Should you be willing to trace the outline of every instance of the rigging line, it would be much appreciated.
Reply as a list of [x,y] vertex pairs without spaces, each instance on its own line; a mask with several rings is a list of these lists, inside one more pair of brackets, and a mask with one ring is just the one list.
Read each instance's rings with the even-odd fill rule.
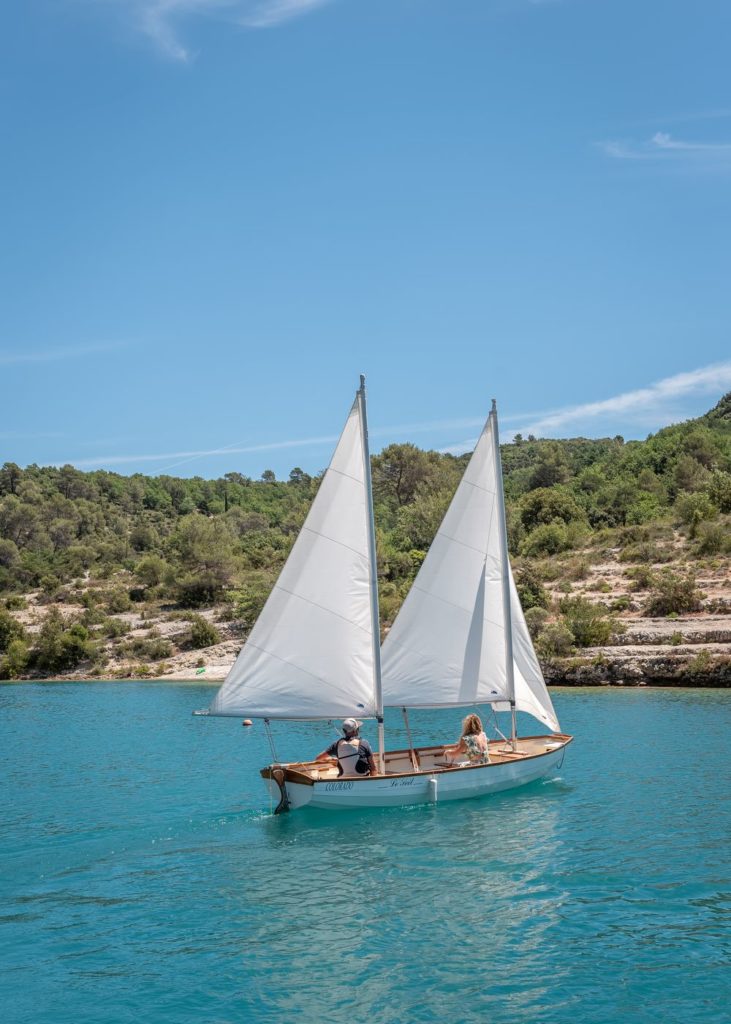
[[463,484],[474,488],[494,497],[497,495],[497,490],[490,490],[463,477],[460,482],[460,486]]
[[301,528],[300,532],[306,531],[314,535],[338,545],[344,548],[352,553],[357,555],[363,560],[367,560],[367,555],[345,543],[319,531],[313,529],[307,526],[306,521]]
[[331,609],[284,587],[277,583],[273,589],[279,590],[303,602],[319,609],[330,615],[337,617],[348,624],[354,626],[364,632],[369,636],[372,636],[372,630],[362,626],[358,623]]
[[[462,547],[468,550],[476,552],[484,558],[488,557],[488,551],[476,547],[440,530],[435,537],[441,537]],[[492,560],[497,560],[494,555]]]
[[356,483],[363,488],[364,485],[364,480],[360,479],[333,467],[329,466],[325,473],[329,473],[331,472]]
[[[441,602],[449,607],[455,608],[459,611],[471,616],[472,612],[469,609],[457,604],[412,583],[412,587],[409,596],[412,591],[417,591],[426,597],[434,599]],[[482,621],[500,630],[505,630],[505,623],[496,622],[483,615]]]

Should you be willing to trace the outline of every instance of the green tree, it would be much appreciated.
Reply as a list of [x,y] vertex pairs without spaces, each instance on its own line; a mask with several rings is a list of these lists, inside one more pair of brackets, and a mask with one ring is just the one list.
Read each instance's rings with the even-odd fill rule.
[[88,630],[78,622],[67,627],[58,609],[54,607],[47,614],[31,652],[32,662],[40,669],[51,672],[73,669],[82,661],[88,658],[92,652]]
[[570,493],[561,488],[539,488],[532,491],[522,497],[519,503],[519,514],[524,527],[529,531],[540,525],[548,524],[558,521],[565,523],[584,518],[584,513]]
[[295,485],[306,485],[310,483],[312,478],[299,467],[294,467],[289,474],[289,482]]
[[15,463],[7,462],[0,468],[0,495],[7,494],[16,495],[18,486],[22,479],[22,470]]
[[224,519],[207,518],[194,514],[182,519],[171,541],[171,550],[176,553],[184,572],[177,580],[178,597],[184,605],[193,607],[215,602],[230,583],[234,573],[236,564],[233,549],[233,538]]
[[25,640],[25,630],[21,623],[5,609],[0,608],[0,652],[7,650],[10,644],[15,640]]
[[430,453],[421,450],[411,443],[390,445],[372,459],[372,471],[374,498],[400,508],[413,501],[419,488],[428,480],[433,462]]
[[430,545],[443,518],[450,500],[451,494],[438,493],[434,494],[417,495],[411,503],[398,509],[395,533],[401,546],[407,549],[427,550]]
[[17,679],[22,678],[29,662],[29,651],[27,641],[23,639],[18,638],[11,641],[8,646],[4,657],[0,659],[0,679]]
[[137,578],[145,587],[154,587],[159,585],[163,580],[168,569],[167,563],[158,555],[152,554],[144,557],[137,564],[134,571]]
[[731,473],[717,470],[712,473],[708,487],[708,493],[711,500],[722,513],[731,513]]
[[550,606],[550,596],[543,586],[540,577],[533,566],[524,566],[516,573],[516,586],[524,613],[535,607],[546,609]]
[[20,558],[19,552],[15,543],[8,539],[0,539],[0,566],[9,569],[13,568],[18,565]]
[[534,469],[530,479],[530,486],[531,490],[539,488],[550,488],[557,484],[565,483],[570,478],[570,469],[564,452],[561,446],[553,441],[541,445],[539,460]]

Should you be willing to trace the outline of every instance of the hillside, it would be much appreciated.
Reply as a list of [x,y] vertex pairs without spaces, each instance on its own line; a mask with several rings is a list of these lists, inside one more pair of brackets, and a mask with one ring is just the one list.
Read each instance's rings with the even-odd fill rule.
[[[284,482],[267,471],[258,482],[234,472],[213,480],[78,471],[72,467],[20,467],[8,461],[0,470],[0,678],[195,676],[221,678],[244,640],[294,540],[320,481],[295,468]],[[511,555],[523,603],[549,681],[634,683],[645,681],[729,686],[731,677],[731,392],[703,417],[664,429],[644,441],[516,438],[502,448]],[[387,630],[412,582],[467,460],[399,443],[372,458],[383,630]]]

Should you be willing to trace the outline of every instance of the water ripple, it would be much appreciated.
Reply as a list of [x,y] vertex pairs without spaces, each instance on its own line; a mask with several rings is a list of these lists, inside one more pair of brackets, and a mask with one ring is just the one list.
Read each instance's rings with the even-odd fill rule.
[[[555,695],[562,724],[578,735],[559,777],[483,801],[334,815],[310,810],[274,819],[255,769],[269,758],[261,729],[190,718],[189,711],[207,700],[208,689],[140,684],[77,686],[14,686],[2,689],[4,806],[0,861],[0,974],[6,1024],[130,1024],[269,1023],[367,1018],[373,1024],[452,1020],[514,1024],[564,1024],[569,1015],[580,1024],[728,1024],[731,954],[731,791],[727,739],[731,722],[731,694],[707,691],[567,691]],[[322,727],[296,723],[280,727],[279,745],[299,757],[325,745]],[[440,735],[433,712],[413,714],[417,741]],[[691,736],[699,751],[680,761],[678,738]]]

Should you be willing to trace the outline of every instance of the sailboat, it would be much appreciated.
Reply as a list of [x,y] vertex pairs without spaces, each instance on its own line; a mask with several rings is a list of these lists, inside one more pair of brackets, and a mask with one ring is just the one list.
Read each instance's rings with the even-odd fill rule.
[[[364,381],[363,377],[329,466],[292,551],[254,627],[206,715],[264,719],[274,761],[260,771],[278,812],[307,806],[325,809],[384,807],[476,797],[514,788],[544,777],[559,767],[572,737],[562,733],[523,616],[508,557],[497,417],[495,402],[460,483],[412,587],[381,648],[378,603],[376,550]],[[326,720],[351,717],[376,720],[378,733],[377,774],[340,778],[334,761],[282,762],[276,757],[271,720]],[[444,743],[416,748],[410,739],[409,708],[469,708],[482,705],[510,713],[510,734],[489,742],[489,763],[453,762]],[[384,716],[385,707],[402,709],[409,748],[396,750],[385,749]],[[517,711],[528,712],[550,732],[517,738]]]

